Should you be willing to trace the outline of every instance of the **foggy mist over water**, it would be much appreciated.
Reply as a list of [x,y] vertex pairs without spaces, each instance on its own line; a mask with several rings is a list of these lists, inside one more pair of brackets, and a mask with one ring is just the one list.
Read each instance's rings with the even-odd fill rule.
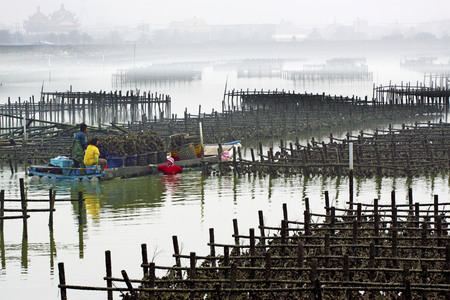
[[[382,85],[423,82],[424,78],[423,72],[402,68],[400,64],[405,58],[434,57],[442,62],[448,61],[450,54],[449,48],[450,42],[435,42],[431,48],[427,43],[378,41],[354,42],[329,42],[258,43],[224,44],[218,43],[175,45],[58,46],[9,47],[3,48],[0,63],[0,103],[6,103],[9,97],[12,102],[20,100],[28,101],[33,95],[37,102],[41,91],[100,91],[137,90],[169,95],[172,99],[172,113],[181,115],[186,107],[190,113],[197,113],[200,105],[203,112],[209,112],[213,109],[220,110],[224,89],[279,90],[348,96],[367,97],[371,100],[373,85]],[[275,65],[281,71],[303,70],[308,65],[318,66],[325,65],[331,59],[361,59],[373,76],[372,80],[355,79],[351,80],[317,80],[297,81],[284,78],[279,73],[268,75],[264,73],[266,64]],[[159,80],[132,80],[128,82],[120,82],[113,77],[122,71],[133,70],[143,70],[154,67],[171,70],[175,73],[180,72],[197,72],[195,76],[174,79],[163,77]],[[239,73],[239,69],[246,70],[256,66],[260,73],[252,76]]]
[[[225,3],[213,3],[204,0],[163,2],[131,0],[126,2],[94,1],[68,1],[18,0],[9,10],[0,10],[0,103],[21,100],[26,101],[32,97],[38,98],[41,91],[89,91],[140,90],[172,96],[172,113],[181,114],[186,106],[189,111],[197,112],[200,104],[203,111],[218,110],[225,86],[229,89],[292,90],[297,92],[320,93],[371,98],[373,84],[397,84],[422,81],[423,73],[400,69],[400,62],[406,58],[435,57],[437,63],[448,63],[450,55],[450,18],[448,14],[450,3],[444,0],[420,1],[363,1],[349,0],[339,1],[321,0],[312,2],[287,0],[277,3],[270,1],[229,1]],[[281,70],[303,70],[306,66],[326,64],[328,59],[364,59],[369,71],[373,74],[373,82],[337,82],[296,82],[276,76],[240,76],[238,69],[250,60],[280,60]],[[200,76],[183,80],[163,80],[115,85],[113,74],[133,69],[141,69],[160,64],[183,65],[197,63],[190,71],[200,72]],[[227,61],[234,63],[235,68],[222,68]]]

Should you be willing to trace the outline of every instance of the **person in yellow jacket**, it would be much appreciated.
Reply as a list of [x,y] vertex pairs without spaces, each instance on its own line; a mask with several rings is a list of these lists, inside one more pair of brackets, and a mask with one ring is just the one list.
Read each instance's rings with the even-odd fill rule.
[[84,160],[84,164],[87,166],[100,165],[103,171],[107,164],[107,159],[100,158],[100,153],[98,147],[97,147],[99,142],[98,138],[94,138],[89,141],[88,146],[85,153]]

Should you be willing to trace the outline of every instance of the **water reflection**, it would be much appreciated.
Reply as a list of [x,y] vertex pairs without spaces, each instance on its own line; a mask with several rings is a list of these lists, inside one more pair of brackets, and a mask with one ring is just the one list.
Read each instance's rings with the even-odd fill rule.
[[342,177],[338,176],[337,175],[335,183],[335,187],[334,187],[336,192],[335,199],[335,204],[333,205],[338,206],[339,206],[339,200],[338,202],[339,196],[339,194],[341,182],[341,178]]
[[4,234],[2,230],[0,233],[0,241],[1,259],[1,263],[2,269],[5,269],[6,267],[6,256],[5,247]]
[[[47,222],[47,217],[40,219],[41,227],[39,231],[31,230],[29,237],[34,240],[41,238],[41,244],[23,239],[21,244],[11,240],[13,235],[20,240],[20,232],[7,225],[7,241],[1,236],[0,242],[2,270],[5,275],[0,278],[0,283],[16,283],[13,270],[14,262],[6,273],[6,264],[17,259],[22,274],[31,274],[39,257],[46,256],[44,268],[49,268],[52,279],[55,259],[64,260],[69,264],[81,264],[92,265],[92,271],[103,272],[103,261],[93,261],[93,256],[110,248],[120,253],[129,253],[133,246],[150,241],[158,251],[157,264],[164,264],[165,255],[169,257],[167,261],[172,263],[170,238],[173,234],[183,236],[186,251],[205,250],[203,242],[207,236],[207,228],[216,227],[218,240],[223,240],[233,218],[239,219],[239,224],[243,231],[257,224],[256,213],[261,209],[268,224],[278,222],[282,203],[287,203],[290,220],[302,220],[306,197],[310,200],[311,211],[319,213],[323,212],[323,193],[329,191],[331,206],[343,207],[348,200],[348,179],[337,177],[303,176],[282,177],[260,176],[256,175],[244,176],[202,177],[199,171],[171,176],[156,175],[144,177],[93,183],[89,182],[47,183],[43,186],[27,183],[28,193],[39,198],[48,197],[48,188],[57,190],[57,199],[65,198],[76,199],[81,191],[85,200],[81,213],[82,223],[78,218],[78,202],[57,202],[55,216],[55,236],[51,229],[48,236],[44,229]],[[371,203],[375,197],[380,199],[380,203],[390,203],[390,192],[395,189],[399,198],[407,201],[408,189],[413,186],[416,201],[432,201],[432,195],[436,193],[447,196],[450,184],[448,175],[414,178],[355,178],[356,184],[355,202]],[[124,255],[115,259],[114,263],[124,264],[132,268],[129,259]],[[71,276],[84,276],[76,271],[72,270]],[[141,240],[144,231],[146,240]],[[35,221],[34,213],[30,221]],[[46,235],[39,235],[43,230]]]
[[392,190],[395,191],[396,189],[396,177],[393,177],[392,180]]
[[183,180],[182,176],[170,175],[172,176],[160,176],[159,179],[160,179],[158,183],[160,189],[165,196],[169,196],[174,198],[178,198],[181,200],[183,199],[181,190],[182,191],[181,187],[183,186]]
[[49,237],[50,239],[50,273],[53,274],[54,270],[54,259],[55,259],[57,254],[55,241],[54,238],[53,232],[51,229]]
[[375,180],[376,185],[375,189],[376,189],[377,198],[380,199],[381,197],[381,191],[383,178],[381,177],[376,177]]
[[84,227],[82,223],[80,223],[78,227],[79,243],[79,257],[81,260],[84,256]]
[[302,200],[305,200],[306,196],[307,198],[306,191],[309,177],[308,176],[304,176],[303,179],[303,183],[302,187],[303,185],[302,192]]
[[204,191],[205,184],[207,177],[203,176],[202,176],[200,181],[200,185],[201,189],[200,188],[201,205],[200,204],[201,210],[201,222],[203,223],[205,215],[204,215],[205,197],[205,189]]
[[21,263],[22,269],[22,273],[27,273],[28,265],[28,239],[24,237],[22,240]]
[[[154,206],[161,203],[165,193],[173,196],[181,183],[181,178],[174,176],[166,176],[171,178],[167,178],[160,176],[149,176],[137,178],[120,179],[102,182],[75,182],[70,185],[70,195],[71,199],[78,199],[78,192],[82,192],[85,203],[86,215],[93,220],[99,220],[103,207],[115,210],[127,207],[132,208],[136,208],[149,204]],[[73,202],[74,211],[78,210],[76,202]]]

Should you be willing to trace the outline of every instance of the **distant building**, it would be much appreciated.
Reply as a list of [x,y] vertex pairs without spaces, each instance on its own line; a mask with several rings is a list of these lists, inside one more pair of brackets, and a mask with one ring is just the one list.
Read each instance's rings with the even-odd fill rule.
[[29,33],[43,33],[48,31],[49,19],[50,18],[40,12],[40,7],[37,7],[37,12],[32,15],[28,18],[28,20],[24,22],[24,26],[25,30]]
[[31,34],[58,33],[68,33],[72,31],[77,30],[80,25],[78,21],[73,13],[65,9],[62,3],[60,9],[56,11],[49,16],[47,16],[40,12],[40,8],[38,6],[36,12],[28,18],[28,20],[24,21],[24,27],[27,32]]

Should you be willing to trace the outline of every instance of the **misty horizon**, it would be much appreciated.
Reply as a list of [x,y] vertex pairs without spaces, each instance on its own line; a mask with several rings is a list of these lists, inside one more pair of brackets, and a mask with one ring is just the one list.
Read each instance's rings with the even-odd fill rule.
[[353,0],[332,1],[328,0],[306,1],[285,0],[278,2],[264,0],[256,1],[239,1],[232,0],[224,3],[201,0],[164,2],[131,0],[126,2],[113,2],[104,0],[88,1],[84,0],[72,1],[62,0],[58,2],[47,0],[17,0],[14,6],[0,11],[0,29],[19,30],[25,21],[39,9],[42,13],[47,15],[59,9],[62,4],[69,11],[73,12],[81,24],[81,30],[94,29],[103,29],[107,27],[123,27],[146,23],[153,28],[168,27],[171,23],[196,18],[210,25],[253,24],[278,24],[284,22],[291,22],[295,25],[306,27],[310,26],[317,27],[326,26],[332,24],[349,25],[358,20],[366,20],[370,26],[379,26],[396,24],[409,25],[431,22],[438,22],[450,19],[448,12],[450,8],[450,2],[446,0],[414,1],[389,1],[385,0],[372,2]]

